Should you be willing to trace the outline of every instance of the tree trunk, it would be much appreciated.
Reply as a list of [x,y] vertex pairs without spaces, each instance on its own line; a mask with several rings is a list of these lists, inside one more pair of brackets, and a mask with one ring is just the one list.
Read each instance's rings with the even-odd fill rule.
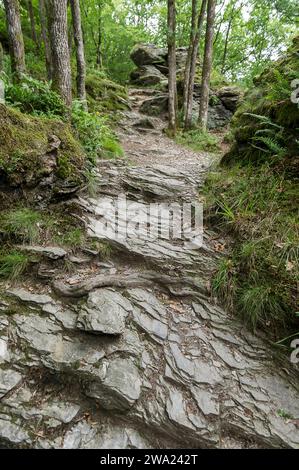
[[191,26],[190,37],[188,52],[186,62],[184,78],[183,102],[183,116],[185,116],[187,107],[188,97],[188,90],[190,74],[191,63],[192,51],[194,46],[194,42],[196,34],[196,28],[198,4],[198,0],[192,0]]
[[176,111],[177,88],[176,81],[176,19],[175,0],[168,0],[168,57],[169,75],[168,79],[169,99],[169,130],[172,135],[175,135],[177,126]]
[[52,60],[50,44],[48,32],[47,21],[45,2],[45,0],[39,0],[39,12],[41,28],[42,39],[44,44],[45,52],[45,58],[47,74],[48,80],[51,81],[52,80],[53,72]]
[[36,25],[32,0],[27,0],[29,16],[30,19],[31,33],[32,40],[34,41],[37,46],[38,44],[38,39],[36,31]]
[[212,65],[213,45],[214,26],[215,18],[215,14],[216,0],[208,0],[207,15],[207,23],[205,45],[205,50],[204,57],[202,78],[201,93],[200,103],[199,120],[199,125],[205,130],[207,129],[208,119],[209,96],[210,88],[210,78]]
[[98,20],[98,36],[97,40],[96,59],[96,64],[99,69],[102,69],[103,65],[102,45],[103,40],[102,23],[102,16],[103,0],[98,0],[99,15]]
[[197,29],[193,44],[190,65],[189,79],[188,84],[187,99],[187,103],[185,113],[185,120],[184,125],[186,130],[190,129],[192,125],[192,118],[193,98],[194,86],[196,69],[199,45],[201,39],[206,9],[207,4],[207,0],[202,0],[201,9],[198,18]]
[[228,43],[231,29],[234,18],[236,3],[234,3],[232,7],[232,9],[229,21],[228,27],[226,32],[225,43],[224,52],[223,56],[222,63],[221,73],[224,73],[225,69],[226,60],[227,56],[228,47]]
[[68,107],[72,105],[71,69],[68,42],[67,10],[67,0],[47,0],[47,9],[52,57],[53,69],[53,80],[52,85],[54,90],[58,92]]
[[[217,32],[213,41],[214,47],[217,42],[220,34],[220,33],[224,18],[224,15],[222,15],[220,20],[218,24],[217,22]],[[223,0],[223,1],[219,10],[218,14],[220,15],[225,6],[226,0]],[[215,21],[216,23],[216,19],[215,17]],[[215,27],[216,29],[216,25],[215,23]]]
[[20,16],[20,12],[18,0],[4,0],[5,11],[6,15],[7,27],[9,39],[12,71],[16,81],[20,80],[22,74],[26,72],[25,61],[25,57],[24,42],[22,32]]
[[81,16],[80,5],[79,0],[71,0],[71,6],[73,22],[74,34],[76,49],[77,71],[77,91],[79,100],[81,100],[84,105],[85,109],[87,109],[86,94],[85,82],[86,80],[86,70],[85,59],[83,38],[81,20]]
[[1,42],[0,43],[0,74],[4,69],[4,53],[3,48]]

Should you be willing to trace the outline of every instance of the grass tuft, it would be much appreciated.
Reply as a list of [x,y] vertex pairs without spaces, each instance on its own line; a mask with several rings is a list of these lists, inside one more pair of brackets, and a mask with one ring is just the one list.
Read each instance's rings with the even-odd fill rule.
[[18,209],[5,213],[1,222],[0,229],[7,235],[12,238],[20,239],[24,242],[27,242],[31,244],[35,243],[39,240],[40,228],[42,221],[42,217],[40,213],[27,208]]
[[297,303],[297,289],[299,277],[299,236],[298,211],[299,205],[296,180],[289,177],[287,173],[277,171],[277,167],[269,162],[257,168],[251,164],[240,166],[236,164],[213,173],[208,177],[205,189],[207,214],[216,225],[220,226],[234,238],[229,259],[221,261],[212,283],[213,290],[217,296],[255,328],[259,327],[268,330],[277,338],[281,338],[284,333],[288,334],[298,330]]
[[0,254],[0,277],[6,279],[17,279],[20,275],[24,273],[29,263],[29,257],[24,254],[17,251],[13,251],[9,253]]
[[216,136],[212,135],[207,132],[200,129],[195,129],[187,132],[179,133],[176,137],[176,141],[177,143],[188,147],[195,151],[204,151],[214,153],[220,152],[219,141]]

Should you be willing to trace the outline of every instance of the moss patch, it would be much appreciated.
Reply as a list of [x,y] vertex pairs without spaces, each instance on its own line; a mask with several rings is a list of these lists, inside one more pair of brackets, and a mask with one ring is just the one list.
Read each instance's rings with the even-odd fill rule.
[[296,38],[289,50],[287,55],[273,64],[254,80],[254,87],[245,94],[244,104],[237,110],[232,122],[232,130],[234,137],[234,143],[230,151],[225,157],[224,162],[236,161],[262,163],[268,158],[272,149],[276,144],[276,148],[283,147],[288,157],[284,164],[292,166],[292,158],[297,155],[299,150],[298,145],[299,110],[298,103],[292,103],[291,96],[293,90],[291,82],[299,76],[299,49],[298,38]]
[[244,104],[236,113],[233,124],[233,145],[230,151],[222,160],[222,168],[209,176],[206,186],[206,203],[210,220],[219,227],[229,232],[233,239],[230,256],[222,260],[214,277],[213,286],[215,294],[252,326],[264,329],[271,338],[292,337],[299,329],[298,303],[299,261],[299,248],[298,145],[297,136],[299,123],[299,109],[297,104],[291,101],[291,82],[299,72],[298,37],[285,58],[280,59],[255,80],[255,87],[247,93]]
[[[82,180],[82,172],[85,166],[85,156],[81,146],[73,136],[70,126],[60,121],[34,117],[22,113],[0,103],[0,178],[6,179],[9,184],[13,186],[24,185],[34,186],[43,176],[52,170],[48,168],[49,161],[53,156],[53,161],[56,160],[53,164],[53,171],[58,178],[68,179],[77,183]],[[54,136],[61,142],[56,150],[51,147],[51,140]]]
[[100,73],[95,72],[88,75],[86,79],[86,88],[88,99],[88,103],[90,111],[107,112],[129,109],[127,103],[128,97],[126,88],[110,80]]

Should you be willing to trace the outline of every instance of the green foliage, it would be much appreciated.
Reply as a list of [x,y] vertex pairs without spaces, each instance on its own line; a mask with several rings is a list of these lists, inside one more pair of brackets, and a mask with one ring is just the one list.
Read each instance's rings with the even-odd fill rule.
[[290,413],[287,411],[283,409],[279,409],[278,411],[277,409],[277,414],[278,416],[283,418],[287,420],[292,419],[294,419],[294,416]]
[[195,151],[205,151],[214,153],[215,152],[219,152],[220,148],[219,146],[219,142],[217,137],[207,132],[200,129],[195,129],[187,132],[179,133],[176,137],[176,142],[182,145],[189,147]]
[[87,154],[90,161],[94,164],[100,155],[102,158],[122,156],[122,150],[108,123],[108,118],[97,113],[89,113],[84,110],[80,102],[74,102],[72,113],[72,123],[76,131],[78,138],[82,144]]
[[299,202],[296,181],[283,172],[278,172],[279,163],[273,164],[269,162],[257,168],[253,165],[233,165],[209,176],[206,185],[206,202],[209,216],[215,219],[214,224],[220,225],[235,237],[229,258],[221,261],[213,281],[213,288],[216,294],[246,320],[253,328],[260,327],[271,331],[271,335],[281,338],[282,332],[292,331],[296,324],[296,292],[299,275],[299,228],[298,224]]
[[35,117],[22,113],[17,110],[4,105],[0,104],[0,170],[10,184],[14,187],[21,186],[36,185],[48,171],[46,167],[45,156],[49,151],[49,142],[54,134],[59,139],[61,143],[57,151],[57,156],[58,166],[53,169],[55,177],[67,177],[70,183],[78,185],[84,183],[84,170],[86,167],[86,158],[82,148],[78,141],[74,138],[70,125],[61,121],[53,120],[45,118]]
[[102,241],[97,244],[97,249],[99,250],[101,258],[105,260],[110,258],[113,250],[113,248],[109,242]]
[[24,254],[20,252],[16,251],[12,251],[8,253],[0,253],[0,278],[10,279],[14,280],[23,274],[28,266],[29,262],[29,258]]
[[127,101],[128,97],[126,88],[110,80],[103,71],[93,70],[86,76],[86,87],[89,109],[91,112],[100,112],[105,113],[113,111],[119,111],[127,109],[128,107]]
[[49,83],[37,80],[31,77],[24,75],[21,82],[17,84],[13,84],[7,81],[5,85],[5,96],[8,103],[20,109],[20,111],[38,116],[40,115],[52,118],[55,117],[60,117],[66,115],[66,108],[62,100],[56,92],[52,91]]
[[61,244],[66,245],[72,248],[78,248],[83,246],[86,239],[84,231],[80,228],[79,227],[75,228],[72,228],[67,231],[61,236],[57,237],[57,239]]
[[249,161],[261,164],[269,159],[269,157],[275,156],[279,159],[284,160],[284,165],[293,166],[292,157],[298,155],[297,129],[299,120],[299,109],[297,103],[293,103],[291,99],[292,88],[291,84],[293,79],[298,76],[299,68],[299,58],[295,39],[294,44],[289,50],[287,55],[265,70],[255,81],[255,87],[249,90],[245,97],[244,104],[237,110],[232,123],[232,130],[234,137],[234,144],[224,160],[226,162],[237,160],[241,161],[245,164]]
[[32,210],[28,208],[21,208],[2,214],[0,228],[7,235],[12,238],[33,244],[38,240],[40,231],[40,227],[42,222],[42,217],[40,213]]

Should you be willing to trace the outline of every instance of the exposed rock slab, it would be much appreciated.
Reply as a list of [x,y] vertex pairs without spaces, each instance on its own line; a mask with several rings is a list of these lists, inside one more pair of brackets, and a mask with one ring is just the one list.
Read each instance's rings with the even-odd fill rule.
[[97,334],[119,335],[124,332],[126,319],[131,309],[129,302],[126,302],[124,298],[115,291],[107,289],[98,289],[89,294],[86,305],[84,305],[81,309],[77,319],[77,327],[85,331]]
[[22,246],[17,247],[23,251],[31,252],[29,253],[40,255],[52,260],[56,260],[64,258],[67,256],[67,252],[62,248],[58,247],[45,246],[47,247],[41,246],[32,246],[20,245]]
[[[78,263],[73,277],[61,272],[52,287],[16,285],[3,295],[0,306],[0,447],[73,449],[142,448],[299,448],[298,420],[299,416],[298,368],[276,355],[265,339],[254,335],[210,299],[208,285],[217,257],[206,234],[203,248],[194,249],[169,239],[148,240],[134,236],[117,243],[118,251],[111,264],[99,265],[95,263],[99,250],[89,250],[88,255],[93,255],[90,267],[87,261],[82,272]],[[123,163],[99,165],[96,196],[90,200],[85,194],[78,202],[92,236],[113,243],[112,237],[106,233],[97,233],[97,224],[101,218],[112,224],[111,214],[103,202],[116,200],[121,191],[127,194],[132,209],[143,208],[147,202],[170,202],[173,198],[188,203],[196,195],[208,166],[206,155],[199,155],[195,166],[186,167],[185,160],[195,158],[192,152],[174,155],[178,149],[163,136],[156,143],[154,135],[144,134],[147,149],[158,150],[157,157],[166,164],[148,166],[149,152],[145,153],[143,165],[130,167]],[[133,111],[127,117],[136,153],[140,159],[140,137],[133,125],[141,116]]]

